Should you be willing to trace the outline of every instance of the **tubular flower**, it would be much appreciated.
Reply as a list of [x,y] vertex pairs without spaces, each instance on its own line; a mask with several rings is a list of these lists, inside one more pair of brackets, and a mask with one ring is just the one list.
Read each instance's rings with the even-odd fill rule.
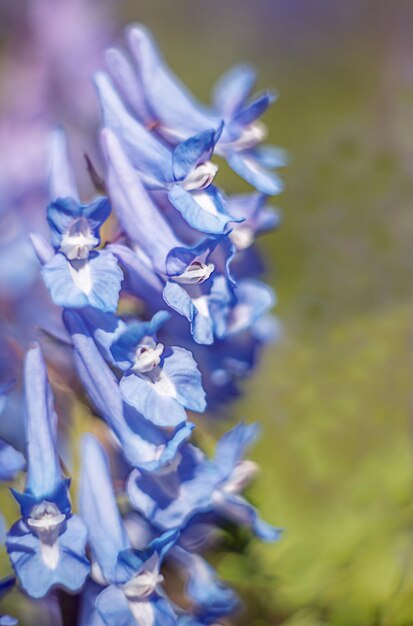
[[71,591],[80,590],[89,571],[89,564],[85,556],[86,529],[79,516],[71,514],[71,507],[69,497],[69,481],[62,477],[56,446],[56,434],[57,418],[53,406],[53,396],[48,382],[46,367],[39,347],[35,346],[28,352],[25,363],[26,423],[27,460],[27,481],[24,493],[12,492],[20,505],[22,517],[9,531],[6,542],[7,550],[18,579],[23,589],[34,598],[43,597],[54,586],[59,585]]

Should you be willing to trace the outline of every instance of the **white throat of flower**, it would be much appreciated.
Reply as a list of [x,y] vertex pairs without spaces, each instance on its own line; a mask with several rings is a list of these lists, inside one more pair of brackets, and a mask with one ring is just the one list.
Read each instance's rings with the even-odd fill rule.
[[80,218],[73,223],[68,231],[63,235],[60,246],[62,252],[68,260],[84,260],[88,258],[91,250],[96,247],[99,243],[98,239],[93,236],[92,232],[87,220]]
[[147,599],[156,589],[159,584],[161,584],[164,578],[159,571],[159,559],[157,554],[153,554],[144,565],[143,570],[126,583],[122,587],[124,593],[129,602],[139,602]]
[[183,273],[177,276],[174,276],[172,280],[177,283],[182,284],[192,285],[197,284],[201,284],[207,280],[215,269],[215,267],[213,263],[206,264],[198,260],[195,260],[189,265]]
[[37,535],[40,541],[42,559],[45,565],[50,569],[56,569],[59,559],[59,554],[58,539],[60,532],[60,528],[67,518],[64,514],[60,512],[57,506],[53,503],[44,500],[41,504],[35,505],[31,511],[30,516],[27,520],[27,524],[33,533]]
[[245,250],[251,246],[254,242],[254,234],[253,230],[249,227],[245,225],[241,225],[233,229],[230,234],[229,237],[232,242],[239,251]]
[[136,350],[134,363],[132,370],[138,373],[146,373],[151,371],[158,366],[161,360],[161,356],[164,350],[164,345],[160,343],[156,343],[153,337],[145,336],[141,341]]
[[241,133],[238,138],[234,142],[230,142],[231,148],[237,151],[241,151],[249,149],[254,147],[263,141],[267,135],[267,128],[264,123],[260,121],[256,121],[244,127]]
[[212,182],[217,174],[218,168],[215,164],[210,161],[206,161],[193,169],[182,182],[182,187],[187,191],[203,190],[207,188]]
[[221,489],[224,493],[236,495],[242,492],[246,488],[256,475],[259,469],[257,464],[250,460],[242,460],[234,468],[230,476],[227,480],[221,487]]

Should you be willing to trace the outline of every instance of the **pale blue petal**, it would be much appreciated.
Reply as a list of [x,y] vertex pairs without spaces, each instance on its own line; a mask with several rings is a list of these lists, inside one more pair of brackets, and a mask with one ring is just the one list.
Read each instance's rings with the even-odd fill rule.
[[229,152],[226,156],[229,166],[239,175],[256,188],[259,192],[269,195],[275,195],[280,193],[283,189],[283,184],[280,178],[275,174],[267,170],[260,162],[253,152]]
[[28,528],[22,520],[18,521],[9,532],[6,544],[8,553],[20,584],[26,593],[34,598],[44,597],[53,587],[62,587],[73,592],[79,591],[82,587],[89,572],[89,563],[85,556],[85,547],[87,535],[85,526],[79,516],[72,516],[67,520],[64,532],[59,536],[57,543],[59,554],[58,565],[54,568],[49,567],[42,558],[41,545],[39,540]]
[[161,126],[159,130],[162,134],[164,126],[169,135],[174,135],[183,139],[202,131],[218,127],[220,119],[204,107],[200,105],[165,64],[149,31],[144,26],[140,25],[130,29],[128,40],[130,45],[131,51],[138,66],[146,97],[154,116],[154,120],[160,120]]
[[213,343],[214,339],[214,327],[211,317],[203,314],[196,308],[186,290],[176,283],[169,281],[165,286],[163,293],[164,300],[169,306],[189,320],[192,334],[194,341],[200,344],[205,344],[209,345]]
[[123,278],[123,274],[117,262],[116,257],[106,250],[91,254],[87,261],[69,262],[61,253],[57,254],[41,270],[45,283],[51,294],[52,299],[57,305],[67,308],[81,308],[87,306],[95,307],[103,311],[112,312],[116,310]]
[[26,419],[27,463],[27,484],[26,489],[33,495],[39,499],[47,499],[48,495],[54,492],[62,480],[59,460],[56,451],[56,417],[53,407],[53,394],[48,380],[46,366],[39,346],[37,345],[27,352],[24,368]]
[[246,101],[250,94],[254,86],[256,79],[256,73],[253,67],[246,65],[240,65],[232,68],[223,75],[217,83],[213,91],[213,99],[214,105],[218,112],[227,119],[231,119],[240,109]]
[[169,379],[172,383],[175,390],[175,396],[177,401],[187,409],[199,412],[203,412],[206,408],[205,393],[202,386],[201,374],[193,357],[190,351],[175,346],[164,360],[163,367],[163,372]]
[[274,102],[276,98],[274,94],[269,93],[265,93],[249,104],[238,113],[235,116],[233,120],[234,124],[237,124],[241,126],[247,126],[252,123],[264,113],[270,105]]
[[137,121],[131,116],[120,99],[109,78],[104,72],[98,72],[95,76],[95,83],[98,90],[99,100],[102,112],[104,126],[112,130],[120,139],[133,166],[152,181],[154,185],[173,180],[172,163],[172,153],[156,139],[154,135],[149,132]]
[[117,217],[125,233],[131,241],[137,245],[148,257],[158,270],[165,272],[165,258],[170,249],[182,245],[169,224],[146,191],[140,179],[139,173],[133,168],[116,136],[108,129],[103,129],[102,134],[102,145],[107,165],[107,180],[108,186]]
[[213,568],[208,564],[206,560],[197,554],[193,554],[176,545],[171,552],[171,557],[179,563],[184,569],[186,581],[185,589],[185,593],[191,602],[195,603],[197,616],[203,617],[220,617],[233,611],[237,604],[238,600],[234,591],[220,583]]
[[133,407],[146,419],[157,426],[175,428],[185,422],[187,418],[185,410],[181,404],[173,397],[169,395],[163,395],[157,392],[157,386],[147,378],[141,377],[134,374],[131,374],[123,377],[120,383],[120,387],[124,400]]
[[215,146],[222,132],[222,123],[217,130],[211,129],[198,134],[187,139],[176,147],[173,152],[173,170],[174,176],[177,181],[182,180],[195,168],[200,164],[210,160]]
[[57,128],[51,135],[50,147],[49,180],[49,196],[52,201],[59,197],[63,198],[72,197],[78,200],[78,191],[73,170],[69,161],[66,137],[65,133],[62,128]]
[[119,552],[131,548],[118,508],[112,485],[107,456],[98,440],[91,435],[86,435],[82,442],[82,466],[80,483],[79,500],[80,512],[88,530],[88,538],[92,553],[93,559],[97,561],[104,577],[109,582],[113,582]]
[[222,234],[227,231],[229,223],[236,220],[226,212],[219,192],[211,185],[203,191],[193,192],[186,191],[180,184],[174,184],[170,189],[168,193],[168,197],[173,206],[178,210],[189,225],[198,231],[211,234]]

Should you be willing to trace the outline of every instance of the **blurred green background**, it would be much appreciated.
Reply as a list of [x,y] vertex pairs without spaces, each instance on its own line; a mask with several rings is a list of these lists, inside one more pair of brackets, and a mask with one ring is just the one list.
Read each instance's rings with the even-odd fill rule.
[[[233,621],[240,625],[333,626],[408,626],[413,624],[413,545],[412,456],[413,428],[410,393],[412,328],[411,258],[413,185],[413,7],[411,2],[370,0],[128,0],[116,5],[119,22],[142,21],[153,31],[169,63],[197,95],[206,102],[214,80],[231,65],[245,60],[256,65],[260,76],[259,88],[274,87],[281,96],[266,118],[270,140],[288,150],[292,160],[283,173],[286,190],[275,202],[284,215],[281,229],[261,242],[268,262],[268,276],[279,297],[277,312],[283,327],[283,339],[267,351],[257,374],[246,386],[246,397],[233,408],[233,417],[261,421],[264,434],[252,453],[262,472],[249,493],[266,519],[286,529],[282,540],[272,547],[241,536],[234,540],[235,553],[216,558],[221,575],[237,587],[245,601],[245,611]],[[232,192],[248,188],[225,170],[216,181]]]
[[[413,625],[413,574],[412,429],[410,392],[412,325],[411,263],[413,179],[413,12],[412,2],[285,0],[232,1],[142,0],[125,4],[123,17],[144,22],[153,30],[169,63],[200,98],[207,102],[213,81],[234,62],[252,61],[260,73],[259,87],[273,86],[281,96],[266,118],[271,140],[289,150],[292,161],[283,173],[286,190],[276,201],[283,214],[282,228],[261,243],[268,262],[268,274],[279,295],[278,314],[284,329],[283,341],[267,351],[258,373],[247,386],[246,398],[234,408],[235,417],[261,421],[264,435],[252,454],[261,466],[261,474],[249,493],[260,507],[265,518],[285,528],[284,538],[275,546],[241,542],[242,553],[220,558],[220,573],[238,587],[245,600],[247,610],[236,621],[244,625],[327,626]],[[244,187],[238,180],[220,173],[222,185],[235,191]]]

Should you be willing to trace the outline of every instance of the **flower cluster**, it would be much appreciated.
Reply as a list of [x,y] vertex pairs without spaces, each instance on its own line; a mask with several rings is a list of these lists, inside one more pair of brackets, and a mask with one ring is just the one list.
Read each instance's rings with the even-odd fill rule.
[[[44,358],[38,343],[27,352],[24,365],[26,460],[13,448],[0,442],[0,478],[7,481],[26,465],[27,477],[24,493],[13,491],[22,515],[7,534],[6,547],[21,589],[33,598],[44,598],[56,586],[82,596],[78,623],[84,626],[160,626],[212,624],[233,611],[237,604],[236,594],[221,582],[202,554],[216,541],[224,521],[247,527],[263,541],[276,541],[280,531],[263,521],[242,494],[258,468],[243,456],[258,432],[255,425],[238,424],[219,439],[213,458],[208,458],[191,438],[194,427],[190,412],[219,411],[239,393],[239,381],[254,368],[261,348],[272,338],[277,327],[269,314],[275,299],[271,288],[260,280],[261,265],[254,238],[278,224],[277,212],[267,207],[267,196],[281,191],[281,182],[274,170],[285,162],[280,149],[261,145],[266,130],[260,118],[275,97],[267,93],[251,98],[256,76],[250,67],[237,67],[225,75],[215,87],[212,107],[201,106],[165,65],[149,32],[137,25],[128,30],[128,53],[113,48],[106,54],[107,70],[96,73],[95,80],[101,111],[100,133],[103,175],[89,162],[92,179],[100,195],[87,203],[81,201],[62,129],[55,131],[51,142],[50,201],[46,210],[51,242],[35,232],[31,239],[41,264],[41,274],[54,304],[63,309],[59,341],[71,353],[77,377],[95,414],[106,424],[102,443],[90,433],[82,441],[78,515],[73,513],[69,493],[70,482],[62,472],[58,454],[58,422]],[[219,158],[256,189],[247,195],[228,196],[215,185]],[[162,571],[166,559],[169,571],[185,579],[181,603],[166,593]]]

